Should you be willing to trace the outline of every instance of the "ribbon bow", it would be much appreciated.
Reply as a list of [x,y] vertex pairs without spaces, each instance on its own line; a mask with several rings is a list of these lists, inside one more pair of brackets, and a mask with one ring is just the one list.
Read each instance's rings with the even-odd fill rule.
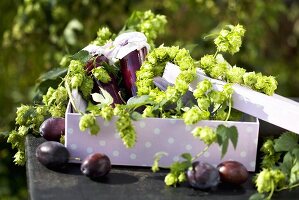
[[149,52],[150,47],[148,43],[147,44],[147,39],[145,35],[143,33],[139,32],[126,32],[128,33],[123,33],[116,37],[114,41],[105,45],[105,50],[104,54],[108,59],[113,61],[114,62],[119,59],[121,59],[127,55],[131,52],[135,50],[139,50],[143,48],[144,47],[146,47]]

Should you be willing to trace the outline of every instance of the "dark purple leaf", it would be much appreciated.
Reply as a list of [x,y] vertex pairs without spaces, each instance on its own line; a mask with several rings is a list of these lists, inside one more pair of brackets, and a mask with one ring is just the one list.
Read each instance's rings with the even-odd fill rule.
[[137,50],[133,51],[121,59],[120,58],[120,63],[122,76],[124,80],[125,87],[128,92],[130,96],[136,96],[137,92],[137,89],[135,84],[136,80],[136,70],[137,72],[140,68],[142,64],[142,63],[145,59],[145,57],[147,53],[147,49],[145,47],[140,50]]

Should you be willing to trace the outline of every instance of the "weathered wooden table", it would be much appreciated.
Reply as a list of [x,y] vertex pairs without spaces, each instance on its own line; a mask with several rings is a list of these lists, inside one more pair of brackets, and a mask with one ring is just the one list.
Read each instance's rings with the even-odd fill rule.
[[[113,166],[113,168],[106,178],[99,182],[93,181],[81,174],[79,164],[69,164],[63,172],[58,172],[50,170],[45,167],[38,162],[35,156],[35,148],[45,140],[43,138],[39,138],[29,135],[26,140],[27,166],[27,170],[28,184],[30,199],[35,200],[80,200],[107,199],[111,200],[120,199],[139,199],[146,200],[163,199],[168,200],[179,199],[224,200],[247,199],[256,191],[250,179],[246,183],[239,187],[235,187],[221,183],[215,191],[203,191],[192,189],[187,183],[175,188],[165,186],[164,179],[167,170],[157,173],[152,173],[150,168]],[[273,199],[299,199],[299,188],[290,192],[285,191],[275,195]],[[250,173],[250,178],[255,174]]]

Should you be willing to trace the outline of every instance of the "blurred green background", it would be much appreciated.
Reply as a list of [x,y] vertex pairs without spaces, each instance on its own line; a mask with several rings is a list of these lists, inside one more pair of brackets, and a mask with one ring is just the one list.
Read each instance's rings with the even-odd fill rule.
[[121,29],[126,19],[135,10],[145,11],[151,9],[154,13],[166,15],[168,22],[165,34],[156,41],[156,45],[178,45],[189,49],[194,58],[198,59],[205,54],[213,52],[213,43],[202,38],[216,28],[220,28],[225,24],[243,24],[247,30],[244,43],[240,52],[233,58],[228,55],[226,57],[231,63],[249,70],[253,70],[277,77],[279,84],[277,93],[289,97],[299,97],[299,58],[298,54],[299,24],[299,3],[295,0],[170,0],[120,0],[116,1],[108,0],[24,0],[0,0],[0,7],[0,139],[0,199],[27,199],[25,167],[15,166],[12,162],[13,151],[6,143],[6,136],[13,127],[16,107],[22,104],[33,103],[34,86],[40,74],[54,67],[58,67],[61,59],[65,54],[73,54],[85,46],[96,37],[96,33],[99,27],[105,25],[110,27],[112,31],[117,32]]

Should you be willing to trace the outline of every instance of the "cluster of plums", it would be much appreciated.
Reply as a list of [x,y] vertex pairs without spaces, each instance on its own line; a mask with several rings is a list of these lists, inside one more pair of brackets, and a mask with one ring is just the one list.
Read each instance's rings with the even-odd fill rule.
[[[67,164],[70,158],[69,152],[65,146],[59,142],[61,135],[64,135],[65,129],[65,118],[49,118],[44,121],[40,127],[40,132],[43,137],[48,141],[44,142],[37,147],[36,152],[36,156],[40,163],[41,163],[48,168],[54,170],[60,170],[64,168]],[[88,156],[83,160],[80,168],[82,173],[87,176],[93,179],[97,179],[102,177],[109,173],[111,169],[111,163],[109,158],[105,154],[97,153],[93,153]]]
[[[236,161],[225,161],[221,163],[216,167],[208,163],[204,162],[194,161],[187,172],[187,178],[190,185],[194,188],[203,189],[207,189],[215,187],[221,182],[239,185],[247,181],[248,177],[248,171],[242,164]],[[36,157],[41,163],[50,169],[57,170],[62,169],[68,163],[70,155],[65,146],[58,142],[65,131],[65,118],[50,118],[45,120],[40,127],[40,133],[47,141],[39,145],[36,151]],[[88,156],[82,161],[81,168],[82,173],[87,176],[94,179],[102,177],[109,173],[111,169],[111,163],[109,158],[105,154],[97,153],[93,153]]]
[[249,175],[247,170],[244,165],[236,161],[225,161],[221,163],[216,167],[208,163],[196,161],[192,163],[192,167],[189,168],[187,172],[187,178],[189,183],[193,188],[202,189],[209,189],[217,186],[220,182],[227,183],[235,185],[239,185],[245,183],[247,180]]

